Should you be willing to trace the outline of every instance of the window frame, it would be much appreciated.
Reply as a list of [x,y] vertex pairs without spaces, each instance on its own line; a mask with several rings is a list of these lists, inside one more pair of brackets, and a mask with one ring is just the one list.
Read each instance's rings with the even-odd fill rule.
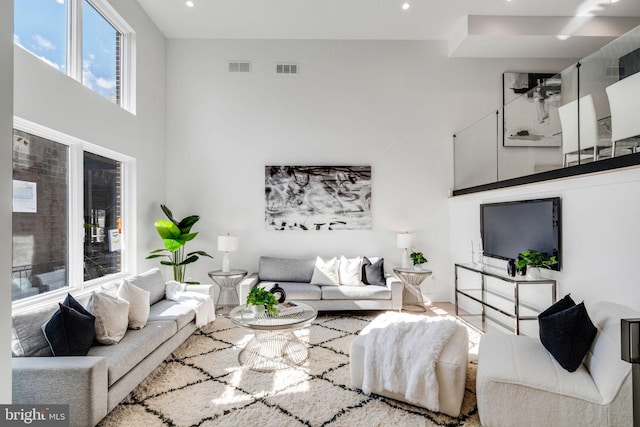
[[[100,284],[116,281],[124,277],[131,276],[136,269],[137,240],[136,235],[136,160],[131,157],[18,117],[14,117],[13,125],[14,129],[45,138],[68,147],[69,153],[67,177],[68,193],[68,253],[68,287],[55,290],[12,302],[12,310],[19,311],[61,300],[69,292],[76,296],[86,294],[98,288]],[[83,152],[90,152],[122,163],[122,221],[123,225],[122,248],[122,272],[84,281],[84,248],[83,244],[84,200],[83,187],[84,177]]]

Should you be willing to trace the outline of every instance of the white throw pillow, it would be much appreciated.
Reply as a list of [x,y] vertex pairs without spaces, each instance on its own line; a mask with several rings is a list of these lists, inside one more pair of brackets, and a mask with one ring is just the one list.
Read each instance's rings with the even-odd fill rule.
[[118,343],[124,336],[127,330],[128,322],[129,304],[126,300],[112,296],[103,292],[93,292],[86,309],[96,317],[95,324],[95,338],[99,343],[109,345]]
[[312,277],[310,284],[335,286],[339,286],[339,261],[337,257],[324,261],[321,257],[317,256]]
[[100,291],[114,297],[118,297],[118,292],[120,285],[120,283],[113,282],[113,283],[100,284]]
[[129,302],[128,325],[130,329],[140,329],[144,327],[148,321],[150,310],[150,292],[140,288],[132,284],[126,280],[123,280],[118,291],[118,296],[123,299]]
[[360,257],[349,259],[341,255],[339,266],[339,284],[347,286],[364,286],[361,280],[362,276],[362,258]]

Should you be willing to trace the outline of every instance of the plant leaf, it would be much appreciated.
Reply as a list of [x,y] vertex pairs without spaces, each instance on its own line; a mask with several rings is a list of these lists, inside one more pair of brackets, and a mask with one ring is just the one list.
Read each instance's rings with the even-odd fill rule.
[[186,265],[194,262],[198,260],[199,259],[197,255],[194,255],[190,256],[185,259],[177,264],[178,265]]
[[185,245],[186,241],[185,240],[181,238],[177,239],[167,238],[169,239],[163,239],[163,242],[167,250],[171,252],[175,252]]
[[170,209],[165,205],[161,204],[161,208],[162,210],[172,223],[176,224],[177,226],[178,222],[173,218],[173,215]]
[[195,233],[183,234],[182,237],[183,237],[185,241],[189,241],[194,239],[198,234],[197,232]]
[[162,257],[170,257],[170,255],[166,254],[156,254],[154,255],[149,255],[145,258],[148,259],[152,259]]
[[156,220],[154,225],[158,233],[162,239],[175,238],[179,238],[182,234],[177,226],[173,223],[169,221],[165,220]]
[[198,215],[192,215],[187,217],[186,217],[180,221],[177,225],[183,234],[189,233],[192,227],[200,218]]
[[170,261],[160,261],[160,264],[168,266],[175,266],[176,264]]
[[194,254],[197,255],[206,256],[212,258],[214,258],[213,257],[204,251],[194,251],[189,253],[188,252],[187,256],[194,255]]

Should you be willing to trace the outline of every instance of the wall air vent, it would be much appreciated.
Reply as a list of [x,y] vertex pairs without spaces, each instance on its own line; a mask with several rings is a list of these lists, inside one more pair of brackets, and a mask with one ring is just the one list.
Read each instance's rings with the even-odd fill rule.
[[622,70],[617,66],[605,66],[605,77],[613,77],[618,78],[620,74],[621,75],[623,74]]
[[251,72],[251,61],[229,61],[228,64],[229,72]]
[[298,74],[298,64],[292,63],[277,63],[276,66],[276,73],[279,74]]

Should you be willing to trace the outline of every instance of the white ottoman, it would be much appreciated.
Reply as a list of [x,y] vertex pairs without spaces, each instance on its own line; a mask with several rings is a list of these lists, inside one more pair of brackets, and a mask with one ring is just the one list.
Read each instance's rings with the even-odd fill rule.
[[[464,395],[467,369],[469,340],[467,329],[459,323],[455,331],[448,342],[444,347],[436,364],[436,375],[439,386],[439,408],[442,413],[455,417],[459,415]],[[362,389],[364,373],[365,336],[369,331],[370,325],[367,325],[352,343],[350,351],[350,368],[351,384],[355,387]],[[378,394],[400,401],[405,401],[405,395],[384,391]],[[430,345],[426,343],[416,343],[416,351],[420,351],[420,347]]]

